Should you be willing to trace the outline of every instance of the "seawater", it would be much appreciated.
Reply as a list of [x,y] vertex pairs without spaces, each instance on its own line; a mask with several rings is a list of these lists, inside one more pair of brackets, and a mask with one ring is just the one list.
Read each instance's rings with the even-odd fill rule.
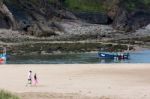
[[110,63],[150,63],[150,50],[145,50],[143,51],[131,52],[130,55],[130,59],[126,60],[121,60],[101,59],[98,57],[98,53],[97,52],[93,53],[80,53],[68,54],[64,54],[48,55],[32,55],[20,56],[14,55],[16,56],[10,56],[8,60],[7,59],[7,64],[93,64]]

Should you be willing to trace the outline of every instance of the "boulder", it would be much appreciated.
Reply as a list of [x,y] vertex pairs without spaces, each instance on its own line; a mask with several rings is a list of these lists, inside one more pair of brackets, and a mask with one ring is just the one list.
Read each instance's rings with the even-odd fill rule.
[[146,26],[145,29],[150,31],[150,24]]

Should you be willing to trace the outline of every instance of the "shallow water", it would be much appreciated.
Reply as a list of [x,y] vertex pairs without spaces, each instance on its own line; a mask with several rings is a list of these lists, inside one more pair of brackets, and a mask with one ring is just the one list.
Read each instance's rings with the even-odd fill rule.
[[83,53],[71,54],[67,54],[51,55],[38,55],[22,56],[10,56],[8,60],[7,59],[7,64],[92,64],[109,63],[150,63],[150,50],[143,50],[145,51],[134,52],[130,53],[130,59],[128,60],[121,60],[121,61],[106,59],[101,59],[99,58],[97,53],[96,52],[94,53]]

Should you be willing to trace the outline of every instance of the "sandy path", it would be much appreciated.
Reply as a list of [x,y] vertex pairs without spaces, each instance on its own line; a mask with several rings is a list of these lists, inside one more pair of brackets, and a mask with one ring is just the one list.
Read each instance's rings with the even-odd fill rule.
[[[0,84],[0,88],[8,90],[19,93],[31,92],[50,93],[60,93],[66,95],[65,93],[77,94],[85,96],[98,97],[107,96],[105,97],[110,97],[110,99],[150,99],[150,65],[148,64],[136,64],[132,65],[126,64],[121,64],[115,65],[117,64],[111,65],[112,64],[108,65],[4,65],[0,66],[0,77],[1,79]],[[25,86],[27,81],[27,74],[29,70],[33,70],[32,71],[37,73],[39,78],[39,84],[36,88],[35,86],[27,87]],[[83,99],[85,98],[55,98],[57,99]],[[31,94],[34,96],[35,93]],[[30,98],[33,99],[35,98]]]

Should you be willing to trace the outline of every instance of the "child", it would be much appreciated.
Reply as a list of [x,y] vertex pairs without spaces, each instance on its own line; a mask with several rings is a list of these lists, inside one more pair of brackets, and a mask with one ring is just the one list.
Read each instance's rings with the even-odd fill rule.
[[38,82],[36,72],[34,75],[34,85],[37,85]]

